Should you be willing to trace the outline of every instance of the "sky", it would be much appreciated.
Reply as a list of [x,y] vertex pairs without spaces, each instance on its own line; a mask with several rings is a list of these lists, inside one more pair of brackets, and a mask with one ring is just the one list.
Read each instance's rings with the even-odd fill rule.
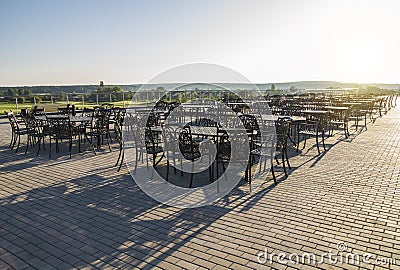
[[100,80],[107,84],[125,84],[144,83],[164,70],[184,64],[200,62],[222,65],[241,73],[253,83],[271,83],[322,80],[361,83],[400,83],[400,68],[399,1],[290,0],[201,0],[149,0],[145,1],[123,0],[114,1],[94,0],[0,0],[0,86],[98,84]]

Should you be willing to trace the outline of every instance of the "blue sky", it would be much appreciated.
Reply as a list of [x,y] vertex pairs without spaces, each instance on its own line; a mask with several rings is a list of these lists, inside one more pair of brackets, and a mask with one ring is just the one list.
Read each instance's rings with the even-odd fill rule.
[[400,58],[400,42],[398,14],[399,6],[396,1],[322,1],[316,0],[292,1],[288,0],[244,1],[166,1],[97,1],[93,0],[76,1],[24,1],[0,0],[0,85],[22,85],[97,84],[101,80],[111,84],[124,84],[145,82],[163,70],[179,65],[196,62],[208,62],[226,66],[241,73],[255,83],[306,80],[334,80],[348,82],[375,82],[400,83],[398,65]]

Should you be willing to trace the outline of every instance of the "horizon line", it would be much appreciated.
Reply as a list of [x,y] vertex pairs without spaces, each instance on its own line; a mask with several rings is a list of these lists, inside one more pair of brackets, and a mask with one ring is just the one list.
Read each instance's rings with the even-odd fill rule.
[[[382,82],[364,83],[350,82],[346,82],[327,80],[305,80],[303,81],[295,81],[273,82],[259,82],[255,83],[237,82],[206,82],[208,83],[231,84],[252,84],[256,85],[269,84],[278,84],[301,83],[307,83],[328,82],[345,84],[368,85],[376,85],[380,84],[389,85],[400,85],[400,83],[388,83]],[[63,86],[97,86],[100,84],[92,84],[75,83],[71,84],[42,84],[20,85],[0,85],[0,87],[45,87],[50,86],[48,87]],[[192,82],[179,82],[157,83],[145,83],[140,82],[136,83],[117,83],[103,84],[106,86],[125,86],[142,85],[149,84],[153,85],[164,84],[171,84],[190,83],[194,83]],[[203,83],[205,82],[193,82],[195,83]]]

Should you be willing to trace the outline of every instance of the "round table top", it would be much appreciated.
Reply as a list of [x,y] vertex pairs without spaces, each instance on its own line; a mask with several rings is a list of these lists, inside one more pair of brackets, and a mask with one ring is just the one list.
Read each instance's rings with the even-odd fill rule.
[[77,116],[59,115],[56,114],[52,115],[43,115],[35,116],[35,119],[38,120],[44,121],[48,119],[52,119],[63,118],[68,119],[68,117],[71,122],[90,122],[92,119],[92,117],[84,116]]

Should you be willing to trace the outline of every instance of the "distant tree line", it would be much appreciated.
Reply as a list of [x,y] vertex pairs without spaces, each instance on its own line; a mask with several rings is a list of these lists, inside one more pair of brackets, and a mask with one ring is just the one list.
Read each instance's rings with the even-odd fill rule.
[[126,100],[131,99],[134,94],[133,91],[136,91],[141,85],[113,86],[105,86],[102,84],[99,86],[92,85],[70,86],[35,86],[13,87],[0,87],[0,101],[14,102],[17,97],[18,103],[31,102],[36,101],[38,103],[43,100],[50,101],[54,99],[58,101],[75,100],[81,100],[82,94],[86,100],[96,102],[97,100],[102,101],[108,101],[110,93],[113,100],[122,100],[122,92],[124,92],[124,97]]
[[[99,85],[73,85],[69,86],[29,86],[7,87],[0,87],[0,96],[7,96],[7,93],[12,94],[8,91],[12,91],[12,93],[16,93],[21,89],[26,90],[30,90],[32,94],[55,93],[64,92],[68,94],[76,93],[83,94],[89,94],[93,91],[98,89]],[[124,85],[119,87],[124,91],[134,91],[138,89],[141,85]],[[104,85],[103,85],[103,87],[109,87]]]

